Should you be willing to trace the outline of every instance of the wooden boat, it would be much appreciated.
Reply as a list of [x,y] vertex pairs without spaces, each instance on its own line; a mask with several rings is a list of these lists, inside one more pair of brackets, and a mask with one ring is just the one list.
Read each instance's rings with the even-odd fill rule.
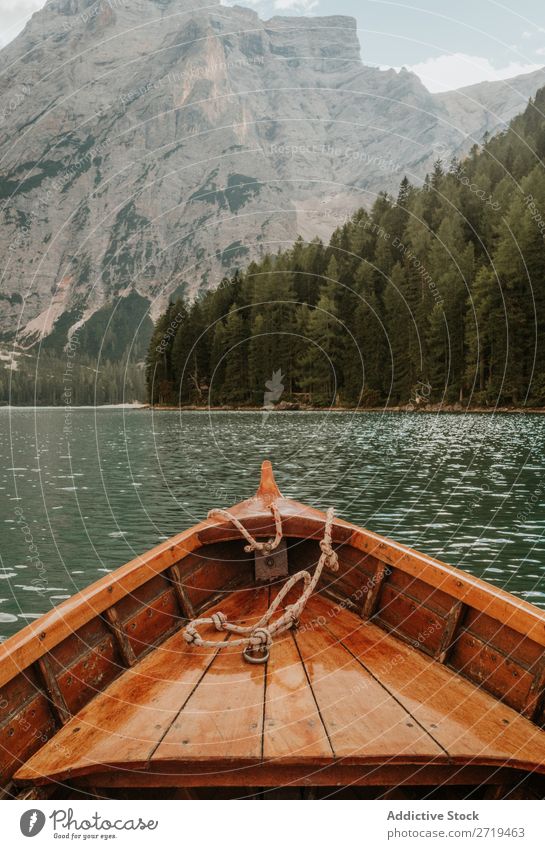
[[258,494],[230,511],[253,538],[265,539],[275,533],[273,506],[281,516],[283,543],[265,555],[246,552],[240,530],[225,515],[209,518],[118,569],[52,610],[0,646],[0,765],[5,798],[75,797],[138,798],[321,797],[377,798],[543,797],[545,766],[545,615],[541,610],[457,569],[337,518],[330,529],[340,569],[326,568],[297,625],[274,638],[266,664],[245,664],[240,648],[228,645],[237,635],[205,628],[205,636],[228,641],[224,649],[189,644],[185,639],[187,620],[219,611],[241,623],[256,623],[285,578],[267,575],[287,570],[314,569],[320,555],[325,514],[281,496],[269,463],[264,462]]

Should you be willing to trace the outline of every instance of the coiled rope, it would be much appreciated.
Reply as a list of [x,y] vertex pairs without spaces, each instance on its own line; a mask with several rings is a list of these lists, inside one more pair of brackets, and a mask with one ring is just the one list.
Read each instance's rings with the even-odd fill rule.
[[[210,617],[194,619],[184,628],[184,637],[187,643],[203,647],[218,648],[244,646],[243,655],[244,659],[251,663],[265,663],[268,659],[274,637],[297,625],[302,613],[318,582],[325,566],[333,571],[338,571],[338,557],[332,546],[332,527],[335,510],[331,507],[327,511],[323,537],[319,544],[321,552],[313,577],[307,570],[300,570],[288,580],[260,620],[254,626],[240,626],[230,622],[222,612],[216,612]],[[214,510],[209,512],[209,517],[220,516],[230,521],[247,541],[245,552],[257,551],[269,553],[278,546],[282,538],[282,523],[278,509],[273,501],[270,506],[275,522],[276,533],[274,538],[264,543],[256,541],[238,519],[226,510]],[[240,639],[215,641],[202,638],[197,628],[205,625],[214,625],[217,630],[241,635]],[[295,603],[286,606],[284,613],[272,624],[271,619],[283,600],[295,585],[302,581],[304,585],[301,595]]]

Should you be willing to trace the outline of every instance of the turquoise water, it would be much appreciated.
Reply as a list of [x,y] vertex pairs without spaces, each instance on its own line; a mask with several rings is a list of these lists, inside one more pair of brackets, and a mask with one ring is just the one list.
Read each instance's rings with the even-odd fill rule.
[[5,638],[88,583],[204,517],[212,506],[227,506],[255,493],[262,458],[272,459],[282,493],[322,508],[334,504],[339,515],[454,564],[545,608],[545,416],[419,414],[152,412],[148,410],[82,409],[65,414],[63,409],[0,409],[0,495],[3,505],[0,521],[0,638]]

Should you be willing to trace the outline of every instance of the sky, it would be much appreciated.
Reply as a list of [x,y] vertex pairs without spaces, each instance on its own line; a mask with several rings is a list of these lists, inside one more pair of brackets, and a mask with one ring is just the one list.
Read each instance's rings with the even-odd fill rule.
[[[532,71],[545,65],[545,3],[540,0],[427,0],[296,0],[238,0],[238,4],[254,7],[264,19],[276,15],[313,15],[346,14],[357,18],[363,62],[383,68],[404,66],[417,74],[431,91],[444,91],[486,80],[497,80]],[[30,15],[45,4],[45,0],[0,0],[0,45],[4,45],[17,35]],[[231,0],[223,0],[224,5],[235,5]]]

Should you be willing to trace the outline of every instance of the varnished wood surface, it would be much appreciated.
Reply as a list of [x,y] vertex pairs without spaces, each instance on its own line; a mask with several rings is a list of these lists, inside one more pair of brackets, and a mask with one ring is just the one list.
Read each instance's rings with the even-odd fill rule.
[[[413,721],[408,713],[377,680],[373,678],[329,632],[321,627],[306,630],[303,623],[302,630],[294,635],[336,758],[361,760],[367,763],[382,763],[390,759],[429,762],[445,754],[433,739]],[[311,622],[312,609],[305,621]]]
[[266,671],[266,686],[264,712],[263,759],[291,759],[295,761],[306,758],[330,760],[334,753],[310,683],[303,665],[293,633],[289,631],[280,636],[275,643]]
[[[147,768],[154,762],[175,767],[183,750],[188,764],[203,764],[191,755],[206,724],[199,706],[208,688],[225,738],[209,744],[210,765],[228,749],[240,763],[292,763],[300,757],[318,763],[351,758],[381,758],[379,721],[388,718],[389,739],[402,748],[396,755],[424,762],[434,757],[466,760],[469,752],[522,764],[534,763],[534,730],[545,725],[545,612],[461,571],[336,518],[332,531],[341,569],[335,573],[325,570],[319,586],[335,614],[319,639],[311,628],[280,638],[266,671],[252,670],[239,694],[248,714],[238,727],[234,711],[221,711],[220,687],[211,687],[214,681],[238,682],[229,648],[224,661],[210,657],[208,666],[193,668],[191,658],[179,679],[172,677],[168,659],[159,663],[163,651],[186,654],[178,630],[196,610],[198,615],[218,603],[221,609],[235,588],[253,588],[253,563],[232,523],[212,518],[178,535],[77,594],[0,646],[0,783],[5,784],[49,737],[48,757],[61,738],[59,726],[96,711],[98,731],[85,742],[92,757],[127,756],[130,769]],[[269,505],[274,501],[281,515],[291,571],[315,568],[324,527],[324,513],[282,497],[266,462],[258,494],[231,510],[255,536],[270,536],[275,532]],[[103,702],[118,688],[124,698],[131,678],[125,667],[133,667],[134,709],[122,719],[136,724],[130,751],[113,751],[102,739],[102,715],[107,723],[118,714]],[[435,734],[434,711],[442,709],[430,699],[413,710],[411,702],[417,677],[423,675],[431,691],[445,681],[455,694],[460,681],[470,695],[468,706],[457,700],[448,723],[441,721],[442,734]],[[159,718],[150,750],[140,743],[149,741],[139,729],[148,694],[140,672],[148,666],[156,677],[145,712],[149,718],[156,704],[171,712],[164,723]],[[361,635],[339,639],[334,626],[349,627],[338,611],[354,611],[356,623],[371,618],[376,645],[361,644]],[[405,659],[403,668],[419,676],[406,678],[392,670],[383,652],[404,656],[405,644],[418,647],[418,661]],[[469,732],[468,719],[477,702],[474,692],[490,698],[489,723]],[[533,721],[530,747],[521,738],[530,733],[500,712],[509,707]],[[175,705],[187,676],[192,712]],[[333,695],[339,685],[350,693],[351,705]],[[380,668],[366,667],[358,653],[368,654]],[[181,725],[188,728],[192,716],[192,736],[176,737]],[[238,603],[241,617],[249,594],[241,595]],[[174,693],[162,686],[163,676],[174,685]],[[262,718],[254,707],[261,692]],[[361,721],[351,728],[351,709]],[[498,720],[510,728],[499,735]],[[371,705],[361,694],[366,691],[374,697]],[[225,728],[223,714],[231,719],[232,728]],[[404,723],[400,707],[412,717]],[[90,760],[81,770],[97,769]],[[365,685],[355,679],[367,675]]]
[[242,764],[235,770],[232,764],[210,762],[205,764],[194,762],[159,771],[143,770],[130,773],[118,771],[82,776],[73,780],[72,784],[76,787],[122,788],[130,792],[131,788],[216,787],[247,787],[253,789],[264,787],[342,787],[349,795],[352,787],[389,787],[393,789],[409,786],[413,788],[432,787],[438,789],[464,785],[469,790],[483,785],[496,786],[516,786],[525,776],[512,769],[497,767],[450,766],[440,765],[418,766],[395,763],[387,765],[364,765],[333,761],[326,764],[290,764],[281,759],[257,764]]
[[[151,757],[152,764],[170,761],[212,760],[219,761],[237,758],[244,760],[259,760],[262,752],[263,718],[263,707],[265,680],[265,665],[249,665],[242,660],[240,647],[230,648],[229,644],[237,635],[232,635],[225,648],[217,653],[200,683],[186,702]],[[231,605],[231,616],[241,622],[241,611],[243,624],[255,623],[266,611],[268,604],[268,590],[258,590],[238,594]],[[217,639],[219,633],[210,628],[209,639]],[[229,616],[228,605],[222,604],[222,612]]]
[[[62,779],[109,773],[118,782],[171,786],[174,774],[182,784],[245,784],[251,775],[265,786],[280,769],[309,784],[324,782],[324,769],[333,783],[354,765],[366,768],[367,781],[373,781],[371,767],[382,773],[395,768],[412,783],[427,783],[426,769],[450,771],[490,767],[501,770],[506,766],[545,773],[545,732],[454,672],[322,597],[312,598],[297,630],[277,640],[267,667],[246,665],[237,649],[200,649],[186,645],[179,632],[128,670],[67,723],[16,773],[16,781],[39,783]],[[259,616],[268,604],[269,590],[241,591],[222,601],[221,607],[228,616],[248,621]],[[222,637],[212,628],[210,638]]]
[[[165,572],[205,545],[219,540],[235,540],[240,536],[230,523],[223,520],[209,519],[181,533],[128,563],[64,602],[23,629],[0,646],[0,688],[68,636],[160,573]],[[334,519],[333,540],[345,544],[434,587],[473,608],[508,625],[511,629],[545,647],[545,613],[534,606],[463,572],[425,555],[340,519]],[[323,533],[325,513],[280,496],[269,463],[264,462],[260,487],[256,496],[232,508],[232,512],[253,532],[266,537],[274,533],[274,526],[268,506],[274,498],[282,518],[285,536],[289,538],[320,539]]]
[[[37,781],[50,773],[62,778],[110,765],[134,769],[144,768],[154,751],[214,659],[215,650],[188,646],[180,631],[135,666],[130,668],[103,693],[85,707],[57,734],[50,750],[43,747],[35,758],[23,770]],[[221,605],[227,615],[235,616],[251,604],[246,593],[243,598],[232,596]]]
[[362,622],[352,614],[345,611],[342,616],[331,616],[331,608],[327,601],[315,596],[309,603],[309,615],[326,617],[326,628],[391,694],[438,743],[453,762],[496,763],[515,767],[534,768],[545,773],[545,731],[538,729],[515,711],[436,661],[429,659],[405,644],[393,640],[381,630]]

